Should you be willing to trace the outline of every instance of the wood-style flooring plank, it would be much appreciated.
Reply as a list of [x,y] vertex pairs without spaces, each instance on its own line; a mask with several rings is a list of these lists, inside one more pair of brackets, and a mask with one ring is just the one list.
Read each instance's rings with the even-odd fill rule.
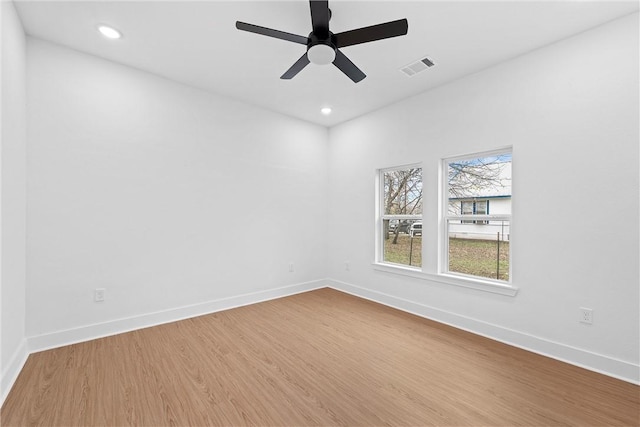
[[319,426],[398,425],[415,426],[503,426],[538,425],[569,426],[640,425],[640,387],[497,342],[330,289],[320,290],[46,351],[30,355],[0,413],[2,426]]

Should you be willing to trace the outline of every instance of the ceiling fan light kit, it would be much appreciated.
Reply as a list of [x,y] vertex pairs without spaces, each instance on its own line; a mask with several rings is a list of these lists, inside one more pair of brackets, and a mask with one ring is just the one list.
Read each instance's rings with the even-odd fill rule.
[[328,45],[324,44],[317,44],[309,48],[307,52],[307,56],[310,62],[317,65],[326,65],[333,62],[335,60],[336,54],[335,49]]
[[236,23],[237,29],[305,45],[307,46],[307,51],[282,75],[280,79],[291,79],[310,63],[322,65],[332,63],[354,82],[357,83],[367,76],[338,49],[345,47],[398,36],[406,35],[408,31],[408,21],[404,19],[393,21],[334,34],[329,29],[329,21],[331,17],[331,12],[328,6],[328,0],[310,0],[310,6],[312,26],[312,32],[306,37],[238,21]]

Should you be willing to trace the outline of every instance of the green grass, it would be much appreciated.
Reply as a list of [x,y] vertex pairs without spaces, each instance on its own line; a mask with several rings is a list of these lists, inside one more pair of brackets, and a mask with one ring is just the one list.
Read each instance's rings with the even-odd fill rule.
[[385,240],[384,247],[384,260],[387,262],[420,267],[422,264],[422,236],[413,237],[413,243],[411,243],[411,239],[407,234],[399,233],[397,244],[393,244],[394,234],[390,233],[388,240]]
[[[449,271],[454,272],[507,281],[509,280],[509,242],[500,242],[500,255],[498,263],[498,249],[496,241],[463,239],[451,238],[449,241]],[[499,263],[499,274],[497,266]]]
[[[449,271],[482,277],[509,281],[509,242],[500,242],[499,275],[497,270],[498,258],[496,241],[462,239],[453,238],[449,239]],[[394,235],[390,234],[389,239],[384,242],[384,260],[388,262],[419,267],[422,265],[422,236],[413,237],[413,246],[411,250],[411,239],[408,235],[400,233],[396,244],[392,244]]]

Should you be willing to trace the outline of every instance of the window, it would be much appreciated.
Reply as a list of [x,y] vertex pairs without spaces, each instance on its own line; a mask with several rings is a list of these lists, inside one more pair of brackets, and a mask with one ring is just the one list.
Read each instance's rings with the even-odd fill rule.
[[[488,208],[489,204],[489,200],[463,200],[460,202],[461,206],[461,215],[486,215],[489,213]],[[470,224],[486,224],[486,221],[470,220],[461,220],[461,223]],[[454,203],[451,200],[450,203]]]
[[474,214],[477,215],[485,215],[489,213],[488,210],[488,205],[489,201],[487,200],[482,200],[480,201],[475,201],[474,204]]
[[444,159],[443,173],[447,174],[443,177],[445,201],[444,224],[444,238],[442,244],[442,272],[507,282],[510,282],[510,244],[512,169],[512,157],[510,149],[461,157]]
[[471,215],[475,213],[474,210],[474,202],[472,201],[461,201],[461,214],[464,215]]
[[379,170],[379,212],[377,226],[378,246],[377,261],[382,263],[395,264],[420,268],[422,263],[422,168],[417,165],[398,168]]

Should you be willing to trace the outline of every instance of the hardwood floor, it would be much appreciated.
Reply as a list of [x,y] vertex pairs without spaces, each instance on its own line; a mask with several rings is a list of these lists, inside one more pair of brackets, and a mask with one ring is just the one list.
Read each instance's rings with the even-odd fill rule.
[[340,425],[406,425],[505,426],[528,425],[640,425],[640,387],[515,348],[330,289],[320,290],[34,354],[30,356],[1,411],[2,426],[72,426],[259,425],[263,426]]

